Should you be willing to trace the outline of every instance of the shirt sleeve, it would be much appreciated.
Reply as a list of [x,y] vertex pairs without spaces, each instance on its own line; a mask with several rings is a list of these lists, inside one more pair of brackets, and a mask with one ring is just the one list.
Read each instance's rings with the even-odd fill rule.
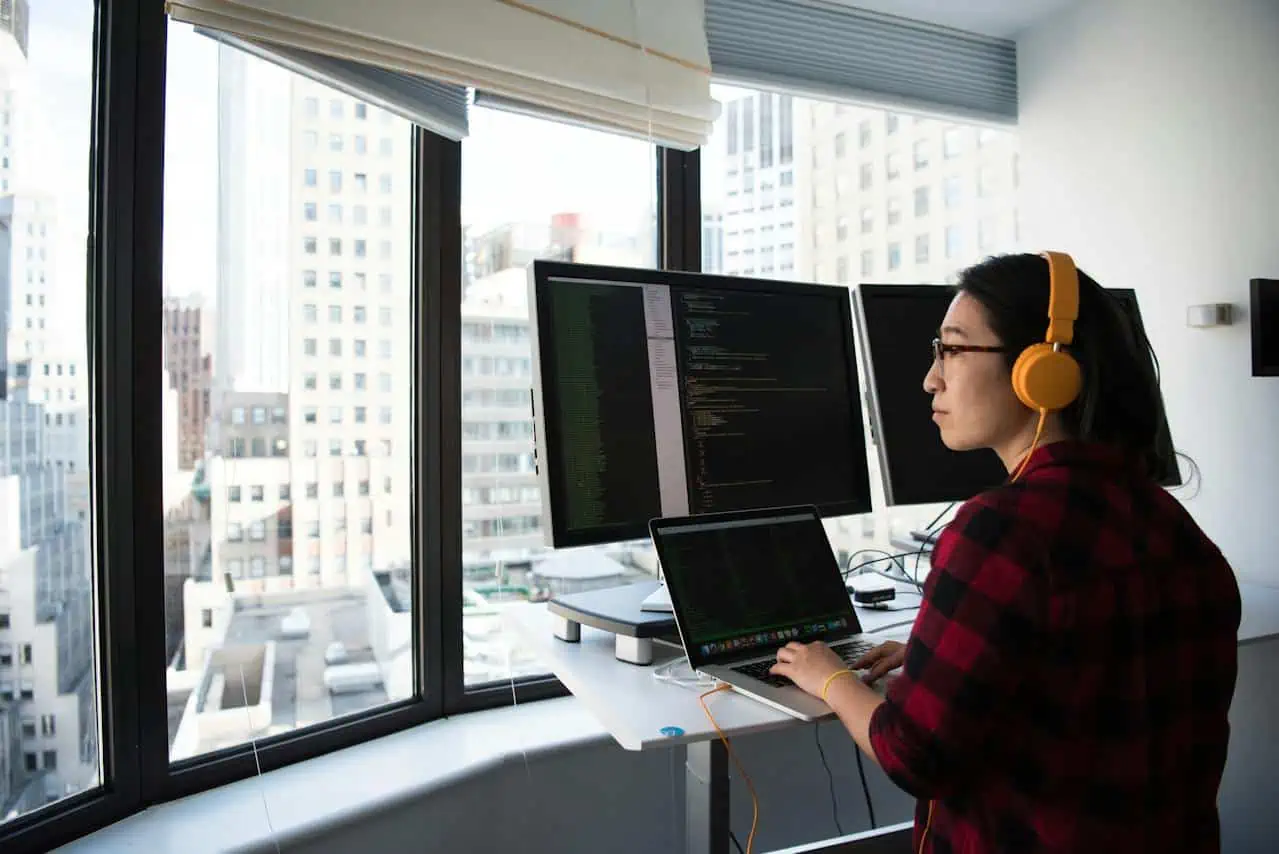
[[989,741],[999,735],[992,728],[993,714],[1019,679],[1021,654],[1033,636],[1034,595],[1030,565],[1034,553],[1005,502],[980,496],[965,504],[937,541],[921,607],[907,646],[904,665],[870,720],[870,742],[883,769],[900,787],[918,798],[942,798],[980,774]]

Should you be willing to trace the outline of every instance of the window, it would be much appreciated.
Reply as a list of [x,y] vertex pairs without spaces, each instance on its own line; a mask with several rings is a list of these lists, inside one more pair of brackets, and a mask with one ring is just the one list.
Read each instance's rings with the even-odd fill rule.
[[918,264],[927,264],[929,261],[929,234],[916,235],[915,242],[915,262]]
[[848,257],[841,255],[836,260],[836,280],[838,284],[848,284],[849,280]]
[[874,271],[873,254],[873,250],[864,250],[861,254],[861,274],[863,277],[872,275]]
[[869,207],[863,207],[860,212],[860,230],[862,234],[868,234],[872,232],[874,227],[874,219],[873,210]]
[[[653,180],[655,149],[645,142],[576,127],[551,125],[533,118],[476,107],[471,112],[470,136],[462,142],[462,212],[482,222],[508,221],[530,205],[542,211],[540,222],[549,225],[556,210],[539,199],[552,188],[576,188],[572,209],[580,213],[585,223],[621,208],[642,213],[653,200],[648,184]],[[515,517],[537,512],[528,508],[463,508],[463,561],[491,566],[467,581],[479,585],[500,581],[499,571],[485,555],[499,551],[506,555],[532,555],[542,544],[541,532],[516,528]],[[512,388],[514,378],[524,376],[532,357],[527,315],[501,322],[517,332],[500,341],[467,335],[462,342],[462,359],[488,359],[489,370],[466,380],[466,388],[496,392]],[[515,439],[501,442],[508,465],[483,475],[463,472],[462,492],[482,483],[510,488],[537,487],[531,461],[532,435],[521,431]],[[656,237],[646,229],[583,233],[583,245],[608,240],[610,263],[654,267],[657,259]],[[743,92],[738,97],[718,96],[726,106],[720,122],[729,122],[726,138],[728,152],[755,148],[755,94]],[[370,432],[378,434],[369,449],[374,458],[407,456],[409,413],[387,406]],[[466,662],[466,684],[508,680],[505,660],[498,670],[477,657]],[[778,102],[778,160],[784,162],[790,152],[787,98]],[[510,651],[515,675],[540,673],[541,667],[528,651],[517,646]],[[464,631],[501,633],[502,629],[486,618],[463,615]],[[461,452],[465,458],[480,452],[483,443],[463,435]],[[405,339],[388,336],[379,342],[379,353],[391,353]],[[501,271],[513,276],[528,260],[510,257]],[[398,523],[410,511],[407,505],[394,502],[391,519]],[[484,307],[464,301],[461,307],[463,320]],[[525,389],[525,407],[500,420],[529,419]],[[391,391],[391,372],[380,373],[380,392]],[[539,163],[531,173],[519,161]],[[518,148],[502,144],[502,140],[519,140]],[[377,535],[381,536],[382,512],[379,508]],[[408,471],[407,463],[393,467],[395,471]],[[405,359],[378,363],[392,367]],[[390,426],[391,442],[381,441]],[[390,425],[382,425],[382,418],[392,416]],[[507,188],[494,194],[493,186]]]
[[890,242],[887,248],[887,267],[890,272],[899,270],[901,265],[901,251],[899,242]]
[[871,164],[865,163],[860,166],[859,173],[859,188],[862,190],[868,190],[872,187],[873,181],[873,168]]
[[944,201],[946,209],[953,209],[958,207],[962,203],[960,178],[957,176],[950,176],[945,179],[944,188]]
[[963,236],[959,226],[951,225],[953,226],[947,226],[945,232],[946,256],[948,260],[958,259],[961,255],[963,251]]
[[860,149],[865,149],[869,147],[872,137],[872,128],[870,119],[865,119],[859,122],[858,129],[858,143]]
[[887,225],[891,227],[899,224],[902,218],[901,201],[898,197],[893,197],[888,199],[886,206],[886,213]]
[[[0,191],[4,196],[3,325],[8,333],[10,384],[20,363],[31,365],[24,378],[57,377],[18,395],[9,386],[7,400],[0,400],[0,446],[6,449],[4,468],[6,500],[0,508],[0,525],[10,532],[0,564],[0,772],[0,838],[12,820],[33,809],[94,790],[105,783],[98,764],[99,679],[96,643],[95,537],[89,535],[103,522],[90,483],[97,478],[87,409],[71,423],[65,406],[38,407],[33,404],[75,401],[82,394],[65,385],[67,362],[88,363],[88,292],[84,250],[91,206],[91,145],[95,90],[93,68],[102,44],[94,41],[98,2],[65,0],[56,4],[0,3],[7,54],[3,62],[3,131]],[[91,757],[70,753],[60,768],[54,742],[19,745],[20,737],[39,737],[94,746]],[[205,492],[208,501],[226,500],[225,480]],[[11,186],[32,189],[32,194],[9,196]],[[292,215],[300,220],[301,206],[285,200]],[[43,673],[38,701],[33,673]],[[107,284],[126,285],[108,271]],[[80,477],[61,477],[73,464]],[[50,773],[44,780],[31,776],[44,768]],[[70,450],[63,438],[73,441],[81,453]],[[191,222],[208,222],[204,215],[192,215]],[[164,328],[156,322],[153,334],[158,338]],[[55,733],[53,712],[61,718]],[[25,328],[39,331],[18,337]]]
[[929,163],[928,150],[928,140],[918,140],[914,143],[913,150],[913,164],[916,171],[921,170],[927,167]]
[[842,159],[846,154],[846,137],[844,133],[840,132],[835,135],[834,142],[834,153],[836,159]]
[[966,130],[962,128],[948,128],[943,135],[943,154],[946,159],[952,159],[962,154],[965,147]]
[[901,176],[902,162],[902,155],[899,153],[890,153],[886,160],[886,176],[889,181],[896,179]]
[[836,240],[842,242],[848,239],[848,221],[847,217],[841,216],[836,219]]
[[927,216],[929,212],[929,187],[917,187],[914,192],[914,214],[917,218]]
[[237,485],[227,487],[227,498],[228,502],[235,503],[241,502],[241,487]]
[[[279,426],[250,427],[249,442],[260,442],[264,457],[232,468],[213,455],[204,481],[220,485],[205,502],[215,527],[211,555],[217,567],[238,559],[242,577],[233,605],[222,582],[194,573],[165,604],[174,644],[167,661],[184,645],[191,672],[180,674],[185,684],[199,685],[207,651],[220,649],[224,639],[246,646],[274,644],[276,671],[291,674],[285,682],[275,679],[268,717],[273,732],[353,714],[407,698],[412,690],[415,651],[403,645],[383,665],[396,675],[375,689],[330,697],[323,683],[325,645],[337,638],[359,650],[378,649],[380,625],[370,620],[364,591],[336,577],[336,559],[343,546],[324,542],[314,574],[311,561],[321,530],[312,521],[322,513],[327,537],[331,487],[341,497],[345,460],[355,442],[391,439],[402,449],[385,464],[408,471],[412,436],[410,359],[386,364],[404,393],[364,402],[397,410],[394,429],[352,420],[354,393],[345,360],[352,355],[352,327],[368,321],[368,304],[353,305],[365,260],[354,247],[368,245],[367,166],[370,141],[370,105],[249,56],[239,66],[245,85],[219,89],[218,51],[235,50],[222,45],[212,55],[214,61],[193,66],[205,74],[192,89],[189,73],[169,77],[166,137],[175,143],[166,159],[165,237],[203,241],[210,219],[182,216],[193,198],[205,199],[210,174],[217,178],[219,213],[238,225],[220,237],[250,280],[217,285],[218,310],[203,331],[207,345],[224,342],[238,359],[247,359],[245,383],[280,384],[281,397],[255,401],[268,414],[276,404],[289,410]],[[170,727],[170,760],[187,761],[255,739],[264,750],[272,736],[250,726],[254,718],[231,705],[215,726],[196,718]],[[373,174],[382,205],[413,211],[412,124],[395,116],[376,126],[391,155],[377,160]],[[412,341],[411,228],[379,232],[403,270],[382,261],[375,273],[404,277],[398,292],[377,301],[391,310],[387,338]],[[380,505],[394,509],[397,524],[370,536],[369,552],[409,556],[411,478],[403,478],[394,494],[379,497]],[[212,119],[229,107],[245,120],[220,127],[211,144],[194,137],[206,128],[202,111],[190,131],[182,126],[205,91],[219,91]],[[296,92],[300,109],[291,123],[270,121],[274,94],[255,94],[255,82],[285,77],[284,104]],[[269,193],[254,187],[282,162],[297,179],[278,211]],[[296,608],[306,613],[314,627],[308,638],[278,641],[279,616]],[[169,62],[187,46],[207,53],[209,41],[183,25],[169,24]],[[165,287],[177,297],[201,294],[203,276],[165,276]],[[239,478],[247,494],[232,516],[223,501],[227,473]],[[385,619],[411,626],[410,600],[385,602]],[[176,526],[165,531],[176,552],[165,557],[177,576],[181,534]],[[270,235],[292,234],[303,243],[273,251]],[[224,672],[228,698],[243,689],[238,673]],[[252,376],[251,371],[280,366],[269,379]],[[190,470],[183,481],[165,486],[192,489]],[[201,154],[183,156],[182,138]],[[321,276],[329,282],[322,296],[316,289]],[[306,697],[322,697],[303,713]],[[318,588],[320,597],[297,595]],[[223,667],[215,651],[210,666]]]

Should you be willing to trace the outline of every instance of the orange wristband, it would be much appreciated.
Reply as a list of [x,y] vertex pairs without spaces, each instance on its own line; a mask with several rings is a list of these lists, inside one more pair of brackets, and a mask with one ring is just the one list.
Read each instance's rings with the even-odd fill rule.
[[848,669],[842,669],[832,674],[826,679],[821,692],[821,698],[825,703],[827,700],[827,692],[832,682],[837,678],[843,675],[852,675],[852,671]]

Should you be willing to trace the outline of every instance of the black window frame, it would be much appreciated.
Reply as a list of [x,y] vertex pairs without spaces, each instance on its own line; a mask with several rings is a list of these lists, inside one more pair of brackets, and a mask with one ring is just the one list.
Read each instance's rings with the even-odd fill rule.
[[[163,0],[95,0],[87,326],[93,424],[93,568],[96,597],[99,740],[103,784],[0,824],[0,848],[15,853],[50,850],[154,805],[243,779],[272,770],[443,717],[568,694],[560,681],[546,675],[510,682],[468,687],[464,684],[462,647],[461,332],[461,143],[413,128],[413,313],[414,461],[411,511],[413,519],[415,697],[256,742],[241,745],[170,764],[165,676],[163,471],[160,451],[151,440],[162,421],[163,312],[162,259],[167,22]],[[701,263],[700,152],[657,148],[658,260],[665,269],[697,271]]]

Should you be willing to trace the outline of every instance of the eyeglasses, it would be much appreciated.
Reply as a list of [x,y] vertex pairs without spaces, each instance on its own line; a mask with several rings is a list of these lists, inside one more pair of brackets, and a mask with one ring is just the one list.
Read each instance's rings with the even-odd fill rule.
[[944,377],[944,357],[949,354],[970,352],[993,353],[1007,353],[1009,348],[1001,346],[945,344],[938,338],[933,338],[932,343],[932,356],[934,361],[938,366],[939,374]]

